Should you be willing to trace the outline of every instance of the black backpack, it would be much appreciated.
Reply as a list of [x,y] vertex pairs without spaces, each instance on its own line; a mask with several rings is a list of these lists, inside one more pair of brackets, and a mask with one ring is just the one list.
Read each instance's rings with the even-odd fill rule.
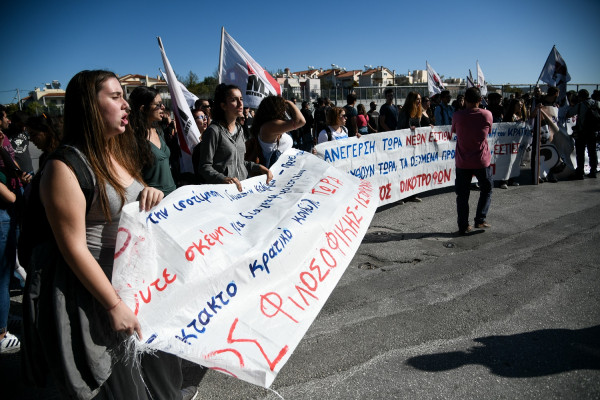
[[583,128],[585,132],[596,132],[600,131],[600,110],[598,107],[598,103],[596,100],[592,105],[586,102],[587,108],[586,112],[585,112]]
[[[54,241],[54,236],[46,216],[45,210],[41,201],[40,194],[40,184],[43,168],[42,166],[31,182],[31,190],[26,200],[25,211],[22,217],[21,228],[17,249],[20,264],[27,270],[32,253],[37,246],[48,241]],[[48,156],[48,160],[54,159],[62,161],[73,170],[86,199],[86,214],[88,213],[93,200],[95,184],[90,170],[86,163],[72,146],[62,145],[54,152]]]

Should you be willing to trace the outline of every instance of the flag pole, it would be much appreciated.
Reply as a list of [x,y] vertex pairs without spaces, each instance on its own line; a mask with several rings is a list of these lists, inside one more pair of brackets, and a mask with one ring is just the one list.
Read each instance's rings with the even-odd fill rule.
[[532,166],[532,181],[533,185],[539,185],[540,169],[540,156],[541,134],[541,109],[537,109],[537,115],[535,129],[534,142],[533,142],[535,146],[532,152],[534,158],[535,156],[535,161]]
[[547,64],[554,49],[555,49],[555,45],[553,45],[553,47],[550,52],[545,63],[544,64],[537,81],[536,82],[535,86],[538,86],[538,84],[544,71],[545,67]]
[[222,26],[221,33],[220,50],[219,57],[219,61],[218,80],[219,84],[222,83],[222,78],[223,58],[224,37],[225,29],[224,31],[224,26]]

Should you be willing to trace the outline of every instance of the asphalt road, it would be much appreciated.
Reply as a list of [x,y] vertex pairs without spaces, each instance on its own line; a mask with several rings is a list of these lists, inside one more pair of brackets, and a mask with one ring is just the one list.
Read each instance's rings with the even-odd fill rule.
[[[272,385],[272,389],[286,399],[599,399],[600,392],[600,179],[528,185],[528,170],[521,175],[522,186],[494,190],[488,220],[493,228],[466,236],[456,236],[455,196],[451,188],[424,195],[423,202],[389,206],[378,210],[355,257],[318,317]],[[202,399],[279,399],[275,393],[210,370],[199,384]],[[39,398],[35,391],[19,387],[18,357],[1,357],[0,380],[9,379],[19,398]],[[184,369],[186,384],[196,383],[204,370],[186,362]],[[478,193],[473,190],[470,204],[473,215]]]

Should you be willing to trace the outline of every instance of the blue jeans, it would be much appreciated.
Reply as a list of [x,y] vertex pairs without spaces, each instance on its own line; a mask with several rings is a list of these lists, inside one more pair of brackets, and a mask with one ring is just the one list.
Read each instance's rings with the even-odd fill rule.
[[10,293],[9,289],[10,281],[15,266],[17,237],[17,224],[14,218],[10,217],[6,210],[0,210],[0,330],[5,329],[7,325],[10,303]]
[[474,175],[478,181],[480,189],[480,194],[475,217],[475,224],[484,223],[490,206],[493,183],[492,170],[492,166],[486,168],[476,169],[468,169],[456,168],[456,174],[455,187],[458,219],[457,220],[459,230],[463,230],[467,228],[469,219],[469,200],[471,181]]

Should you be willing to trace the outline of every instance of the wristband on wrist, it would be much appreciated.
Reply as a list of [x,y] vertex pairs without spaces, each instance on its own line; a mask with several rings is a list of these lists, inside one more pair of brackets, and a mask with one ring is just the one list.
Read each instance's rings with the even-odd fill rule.
[[114,309],[121,303],[122,300],[119,296],[118,299],[119,299],[117,303],[116,303],[111,307],[105,310],[108,312],[113,310]]

